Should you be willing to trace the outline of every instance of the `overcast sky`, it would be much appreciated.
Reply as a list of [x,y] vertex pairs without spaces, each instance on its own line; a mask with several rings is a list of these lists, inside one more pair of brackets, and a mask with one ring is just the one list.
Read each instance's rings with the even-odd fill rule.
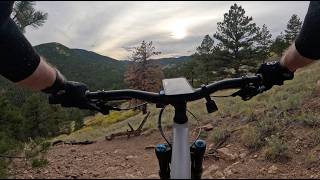
[[57,42],[72,48],[79,48],[89,50],[104,55],[118,59],[127,59],[128,55],[128,49],[138,45],[142,40],[153,41],[157,49],[162,52],[161,57],[166,57],[188,55],[194,52],[196,48],[201,42],[204,35],[208,34],[212,36],[216,32],[217,22],[223,21],[223,14],[227,12],[232,4],[236,3],[242,6],[246,11],[246,15],[253,17],[253,21],[259,26],[266,24],[274,37],[284,30],[288,21],[292,14],[297,14],[303,20],[306,13],[309,1],[272,1],[242,1],[238,2],[232,1],[220,1],[211,2],[189,1],[185,2],[181,1],[173,2],[172,1],[162,2],[151,1],[147,2],[140,1],[136,2],[107,1],[103,2],[61,2],[47,1],[45,2],[36,2],[36,9],[44,11],[48,13],[48,19],[44,26],[36,30],[31,28],[27,28],[26,36],[31,41],[32,45],[36,45],[49,42]]

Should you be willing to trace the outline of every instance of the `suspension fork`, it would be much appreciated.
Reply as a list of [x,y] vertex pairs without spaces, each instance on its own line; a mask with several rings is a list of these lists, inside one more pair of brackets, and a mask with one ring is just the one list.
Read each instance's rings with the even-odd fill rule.
[[[203,161],[204,155],[206,148],[206,142],[202,140],[198,140],[190,147],[191,159],[191,178],[194,179],[201,179],[203,171]],[[159,171],[159,175],[160,179],[170,179],[170,167],[172,152],[172,150],[170,146],[166,144],[158,144],[155,149],[155,152],[158,159],[160,169]]]
[[173,136],[172,149],[168,145],[162,144],[157,145],[155,150],[159,163],[160,170],[159,175],[161,179],[170,179],[168,178],[177,179],[189,179],[191,178],[196,179],[200,179],[202,174],[202,167],[203,157],[206,147],[205,142],[201,140],[197,140],[190,148],[188,141],[188,119],[186,113],[186,103],[182,103],[180,104],[174,105],[175,109],[175,114],[173,128]]

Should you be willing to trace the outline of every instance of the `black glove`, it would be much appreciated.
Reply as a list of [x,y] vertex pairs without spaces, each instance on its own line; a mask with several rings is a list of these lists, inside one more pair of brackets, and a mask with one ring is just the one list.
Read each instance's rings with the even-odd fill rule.
[[58,70],[56,70],[57,73],[56,80],[52,86],[41,91],[48,94],[50,94],[49,99],[49,103],[52,104],[61,104],[61,106],[66,107],[77,107],[83,109],[87,109],[89,106],[88,100],[85,95],[85,94],[88,89],[86,85],[82,83],[72,81],[68,81],[60,74]]
[[82,83],[70,81],[66,81],[63,86],[61,90],[60,89],[57,93],[49,95],[49,103],[52,104],[61,104],[62,107],[76,107],[82,109],[86,109],[90,108],[88,99],[86,98],[85,93],[88,89],[86,85]]
[[257,74],[261,74],[263,78],[263,85],[265,86],[265,90],[268,90],[272,88],[274,84],[275,85],[283,85],[283,82],[286,80],[290,80],[294,78],[294,72],[292,72],[285,67],[282,66],[279,61],[275,61],[273,62],[269,62],[261,64],[257,72]]

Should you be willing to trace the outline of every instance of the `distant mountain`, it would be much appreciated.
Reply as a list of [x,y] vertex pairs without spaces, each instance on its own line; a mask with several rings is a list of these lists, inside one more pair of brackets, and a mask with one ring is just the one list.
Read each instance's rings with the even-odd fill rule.
[[87,84],[91,89],[117,89],[122,88],[125,86],[123,82],[123,73],[126,69],[127,64],[126,62],[118,61],[112,58],[105,56],[103,56],[93,52],[80,49],[71,49],[65,46],[58,43],[48,43],[35,46],[36,51],[42,56],[46,58],[46,60],[55,66],[69,79],[75,81],[83,82]]
[[171,68],[171,67],[180,65],[185,62],[190,61],[192,59],[191,56],[180,56],[182,57],[173,58],[169,58],[153,59],[156,61],[161,65],[164,67],[162,68]]
[[[105,56],[100,55],[94,52],[89,51],[81,49],[71,49],[61,44],[57,43],[46,43],[34,47],[41,56],[45,57],[47,61],[58,68],[68,79],[72,80],[86,83],[92,90],[97,89],[118,89],[126,87],[123,80],[126,69],[129,61],[122,61],[118,60]],[[184,56],[176,58],[171,58],[153,59],[165,68],[169,68],[183,63],[190,60],[192,58],[189,56]]]

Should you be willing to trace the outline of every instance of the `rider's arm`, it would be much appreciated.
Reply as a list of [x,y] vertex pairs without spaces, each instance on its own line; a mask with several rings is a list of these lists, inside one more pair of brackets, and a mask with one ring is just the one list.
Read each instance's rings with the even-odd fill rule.
[[0,4],[0,74],[11,81],[17,84],[28,88],[34,90],[42,90],[52,86],[57,78],[57,74],[55,69],[46,63],[35,51],[31,45],[28,41],[20,31],[14,21],[9,17],[12,11],[13,3],[15,2],[10,2],[2,1]]
[[295,44],[291,45],[284,55],[281,59],[281,64],[283,65],[293,72],[297,69],[305,66],[312,63],[315,60],[320,59],[320,5],[320,1],[311,1],[309,5],[308,11],[305,17],[303,25],[301,30],[295,42]]
[[33,90],[41,91],[50,94],[53,96],[59,94],[64,95],[63,102],[60,103],[66,107],[72,107],[87,108],[87,101],[85,94],[87,87],[85,84],[76,82],[68,81],[59,73],[59,71],[52,67],[41,58],[35,51],[29,42],[19,30],[17,26],[10,17],[13,5],[14,2],[8,2],[0,1],[0,74],[15,83]]
[[308,65],[314,62],[314,60],[307,58],[301,55],[297,50],[294,44],[292,44],[284,54],[281,59],[280,62],[281,65],[287,68],[292,72],[296,71],[297,69]]

